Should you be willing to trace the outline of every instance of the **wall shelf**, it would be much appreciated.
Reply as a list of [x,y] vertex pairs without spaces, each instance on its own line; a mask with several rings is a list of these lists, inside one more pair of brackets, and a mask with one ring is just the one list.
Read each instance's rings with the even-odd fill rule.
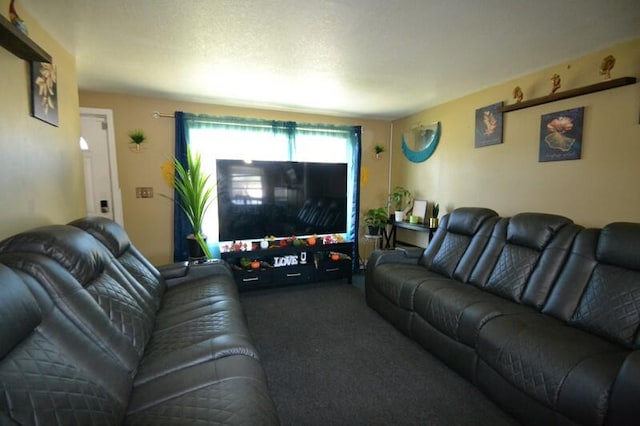
[[635,77],[623,77],[621,78],[615,79],[595,84],[548,95],[546,96],[532,99],[518,103],[505,106],[501,109],[503,113],[522,109],[544,104],[560,100],[588,94],[633,84],[637,83]]
[[26,61],[33,62],[51,62],[51,56],[39,46],[16,28],[12,23],[0,14],[0,45],[16,56]]

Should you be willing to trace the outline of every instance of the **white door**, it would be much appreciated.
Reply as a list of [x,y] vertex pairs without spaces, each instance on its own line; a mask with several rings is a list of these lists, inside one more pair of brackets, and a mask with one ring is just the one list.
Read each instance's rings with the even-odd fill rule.
[[92,216],[101,216],[114,220],[123,226],[123,220],[121,196],[118,179],[112,114],[111,110],[81,108],[81,147],[83,158],[86,203],[87,215]]

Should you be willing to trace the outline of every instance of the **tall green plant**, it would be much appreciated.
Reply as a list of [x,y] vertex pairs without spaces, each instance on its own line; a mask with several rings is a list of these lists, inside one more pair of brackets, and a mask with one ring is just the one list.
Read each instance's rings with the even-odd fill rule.
[[179,199],[176,201],[187,216],[192,228],[194,237],[198,242],[203,252],[207,258],[211,258],[211,254],[202,234],[202,226],[205,214],[214,198],[213,187],[208,184],[211,175],[203,173],[201,165],[201,158],[199,154],[192,154],[190,149],[187,147],[187,167],[186,169],[176,157],[173,161],[175,169],[174,185],[175,191]]

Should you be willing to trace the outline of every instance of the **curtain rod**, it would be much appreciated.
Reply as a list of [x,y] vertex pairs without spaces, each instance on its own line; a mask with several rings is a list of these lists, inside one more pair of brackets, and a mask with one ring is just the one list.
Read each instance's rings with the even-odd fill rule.
[[157,119],[162,118],[175,118],[173,114],[163,113],[162,113],[158,111],[154,111],[152,114],[153,118]]
[[[203,123],[207,123],[228,125],[233,126],[233,125],[242,126],[261,128],[271,128],[271,125],[263,124],[257,124],[235,123],[230,123],[219,121],[200,121],[196,120],[196,122]],[[157,111],[153,111],[152,115],[154,119],[165,118],[170,118],[174,119],[176,117],[172,114],[164,113]],[[320,129],[323,131],[329,133],[349,133],[349,130],[337,129]],[[318,129],[310,127],[297,127],[298,130],[318,130]],[[277,126],[280,128],[286,128],[283,126]]]

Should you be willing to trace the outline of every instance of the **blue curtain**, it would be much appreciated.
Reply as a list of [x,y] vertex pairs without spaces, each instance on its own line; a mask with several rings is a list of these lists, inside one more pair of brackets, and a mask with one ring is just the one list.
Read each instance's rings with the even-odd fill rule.
[[362,130],[361,126],[354,126],[353,138],[351,142],[352,150],[351,166],[354,178],[350,181],[353,193],[351,226],[349,230],[348,238],[353,242],[352,265],[353,271],[357,271],[360,266],[359,261],[360,257],[359,253],[358,236],[359,222],[360,200],[361,150],[361,142]]
[[[296,135],[308,134],[317,135],[344,135],[348,142],[347,158],[350,158],[349,165],[348,199],[351,203],[350,214],[348,219],[347,240],[354,242],[352,257],[354,271],[359,267],[358,233],[359,221],[360,170],[361,160],[361,127],[325,125],[232,117],[219,117],[204,115],[198,115],[181,112],[175,112],[175,157],[186,166],[190,129],[201,129],[205,128],[230,129],[237,131],[265,132],[265,136],[270,134],[280,138],[285,137],[288,142],[287,150],[288,160],[294,159],[296,150]],[[191,231],[188,221],[177,203],[174,208],[174,261],[188,260],[188,250],[186,237]],[[210,238],[209,245],[211,246],[217,238]],[[217,247],[213,247],[213,252],[218,252]]]
[[[174,203],[174,261],[176,262],[188,260],[189,256],[188,246],[186,237],[193,232],[184,212],[178,203]],[[175,149],[174,156],[186,169],[187,163],[188,130],[185,124],[185,113],[176,111],[174,115],[175,119]],[[174,200],[176,195],[174,192]]]

